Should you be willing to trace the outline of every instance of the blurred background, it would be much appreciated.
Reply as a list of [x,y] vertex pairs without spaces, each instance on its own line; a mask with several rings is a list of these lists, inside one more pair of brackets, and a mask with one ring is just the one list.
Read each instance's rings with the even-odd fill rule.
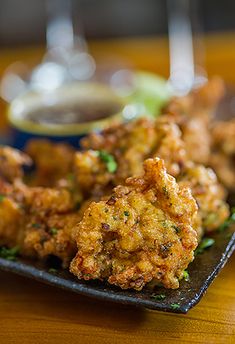
[[[79,30],[81,19],[86,38],[91,39],[109,38],[118,37],[129,36],[162,35],[167,33],[167,13],[165,0],[78,0],[73,0],[73,9],[75,29]],[[1,46],[36,44],[45,42],[46,22],[45,0],[0,0],[0,42]],[[235,12],[235,2],[232,0],[190,0],[192,7],[192,12],[196,6],[200,12],[200,19],[204,32],[210,32],[230,30],[235,28],[234,14]]]
[[[83,0],[0,0],[0,133],[5,131],[7,104],[16,96],[17,92],[10,96],[6,95],[11,88],[32,85],[35,68],[51,60],[49,54],[56,45],[56,38],[64,50],[62,55],[57,53],[52,57],[52,61],[57,62],[68,65],[75,74],[84,70],[88,71],[88,77],[92,74],[93,62],[99,68],[94,68],[96,75],[116,70],[125,69],[145,70],[159,74],[167,79],[171,77],[172,63],[172,56],[179,67],[191,66],[200,75],[220,75],[226,82],[235,84],[235,75],[230,71],[235,61],[235,23],[234,19],[235,7],[235,1],[229,0]],[[58,2],[72,17],[72,35],[70,35],[70,26],[57,28],[57,36],[53,33],[52,43],[48,34],[51,21],[56,20],[55,9]],[[169,18],[177,15],[177,28],[182,36],[179,40],[175,35],[173,45],[175,50],[173,52],[170,37],[174,37],[175,27],[170,33],[169,26]],[[40,77],[46,75],[48,80],[42,80],[46,86],[53,78],[47,73],[48,69],[40,68]],[[180,3],[184,8],[190,5],[182,19],[179,7]],[[191,48],[191,28],[194,36],[193,43],[193,52]],[[77,58],[82,57],[81,52],[86,54],[82,61]],[[190,29],[187,29],[187,15]],[[190,59],[190,54],[194,55],[194,59]],[[68,42],[71,37],[76,38]],[[92,60],[90,66],[89,56]],[[83,81],[81,74],[79,80]]]

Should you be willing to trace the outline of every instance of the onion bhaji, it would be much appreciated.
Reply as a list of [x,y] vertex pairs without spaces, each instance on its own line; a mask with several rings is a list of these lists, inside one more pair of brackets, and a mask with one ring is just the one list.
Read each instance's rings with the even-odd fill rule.
[[229,214],[229,208],[226,202],[225,203],[226,194],[225,190],[223,186],[219,184],[216,176],[212,169],[204,167],[203,165],[196,165],[190,162],[178,179],[179,185],[189,187],[191,190],[193,196],[196,200],[198,205],[197,225],[196,225],[198,233],[200,239],[204,231],[209,232],[213,231],[218,229],[221,224],[228,218]]
[[20,151],[7,146],[0,146],[0,178],[2,178],[10,182],[14,181],[16,179],[21,179],[23,176],[23,166],[31,165],[32,161],[29,156]]
[[31,184],[39,186],[47,186],[51,187],[56,186],[57,182],[62,178],[71,173],[73,164],[74,154],[74,149],[70,145],[63,143],[54,143],[48,140],[44,139],[34,139],[29,141],[25,149],[26,153],[31,157],[34,162],[36,167]]
[[[157,157],[164,159],[168,172],[174,176],[179,174],[187,159],[183,141],[181,139],[181,133],[177,125],[166,121],[164,117],[154,121],[147,118],[142,118],[132,122],[116,125],[109,128],[100,133],[93,133],[83,139],[82,146],[88,150],[76,153],[75,156],[75,177],[81,188],[82,193],[86,195],[100,195],[109,193],[114,186],[124,183],[125,179],[131,176],[141,175],[143,171],[143,162],[146,158]],[[117,163],[117,169],[113,172],[109,172],[106,165],[98,153],[103,151],[104,150],[114,158]]]
[[219,121],[214,124],[212,131],[212,153],[210,157],[210,165],[215,171],[218,177],[223,184],[230,190],[235,190],[235,119],[231,119],[233,120],[223,122]]
[[197,246],[197,233],[191,226],[197,214],[197,205],[188,188],[179,186],[173,177],[167,174],[163,160],[157,158],[146,160],[144,164],[144,176],[128,178],[125,185],[116,187],[110,199],[92,203],[85,211],[83,218],[75,228],[74,235],[78,247],[78,251],[70,266],[70,271],[78,277],[86,280],[95,279],[108,280],[109,283],[117,285],[124,289],[131,288],[141,290],[145,284],[154,279],[168,288],[178,288],[183,272],[194,257],[193,251]]
[[176,97],[171,100],[165,109],[163,109],[163,117],[166,116],[168,121],[172,121],[178,125],[182,133],[182,140],[184,141],[188,159],[199,164],[209,164],[211,149],[211,122],[218,104],[224,94],[224,83],[220,78],[214,77],[204,85],[192,91],[187,95],[183,97]]

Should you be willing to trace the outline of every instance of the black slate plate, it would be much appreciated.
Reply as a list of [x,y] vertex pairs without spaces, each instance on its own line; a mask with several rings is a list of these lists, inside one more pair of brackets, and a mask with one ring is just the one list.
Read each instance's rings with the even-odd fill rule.
[[[231,255],[235,248],[235,233],[232,232],[232,229],[228,229],[221,233],[216,233],[213,237],[216,243],[201,254],[197,255],[194,261],[190,265],[188,269],[190,277],[189,282],[181,281],[179,290],[169,290],[158,287],[153,290],[146,288],[140,292],[123,290],[106,284],[101,282],[93,281],[79,281],[67,271],[59,270],[53,273],[49,273],[50,270],[48,266],[28,260],[18,259],[18,261],[11,261],[0,258],[0,269],[6,271],[11,272],[40,281],[45,283],[81,294],[103,300],[108,300],[124,304],[130,304],[156,310],[180,313],[187,313],[187,311],[197,304],[209,286],[223,267]],[[152,297],[155,295],[163,294],[166,296],[164,300],[158,301]]]
[[[190,277],[189,282],[181,281],[179,290],[168,290],[164,288],[155,288],[154,291],[146,288],[140,292],[132,291],[125,291],[97,281],[80,281],[67,271],[59,270],[53,274],[49,272],[49,267],[40,263],[19,258],[16,262],[7,260],[0,258],[0,270],[11,272],[70,291],[102,300],[107,300],[119,303],[140,306],[150,309],[169,312],[180,313],[186,313],[199,302],[201,298],[227,261],[235,249],[235,227],[228,229],[221,233],[217,232],[212,236],[215,240],[215,244],[201,254],[196,256],[195,260],[189,265],[188,270]],[[235,116],[235,92],[234,87],[228,86],[226,96],[221,103],[216,114],[217,119],[229,119]],[[159,295],[163,294],[166,296],[164,300],[158,301],[152,295]],[[230,195],[229,204],[235,204],[235,195]],[[179,305],[177,309],[172,305]]]

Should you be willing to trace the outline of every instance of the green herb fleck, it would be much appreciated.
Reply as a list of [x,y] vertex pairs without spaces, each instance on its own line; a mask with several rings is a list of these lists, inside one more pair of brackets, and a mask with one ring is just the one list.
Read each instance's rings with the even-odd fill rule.
[[162,189],[165,196],[169,197],[169,193],[166,187],[167,186],[163,186]]
[[231,212],[229,218],[226,220],[225,221],[219,228],[220,233],[221,232],[225,230],[230,227],[234,222],[235,224],[235,210],[234,206],[231,210]]
[[113,216],[113,220],[116,220],[114,221],[118,220],[118,217],[117,216]]
[[47,271],[50,273],[55,274],[59,271],[58,270],[54,268],[51,268]]
[[40,228],[41,226],[41,224],[37,223],[33,223],[32,226],[34,228]]
[[4,200],[6,196],[1,194],[0,195],[0,203]]
[[180,304],[176,303],[172,303],[171,306],[172,309],[175,310],[179,309],[180,308]]
[[206,227],[214,223],[218,218],[218,214],[216,213],[209,213],[205,220],[204,219],[203,225]]
[[190,278],[189,279],[189,274],[187,270],[184,270],[183,273],[183,279],[187,282],[188,282]]
[[181,232],[181,228],[175,225],[172,225],[172,228],[174,228],[176,233],[177,233],[177,234]]
[[56,228],[52,228],[51,227],[50,232],[52,235],[56,235],[58,233],[58,229]]
[[164,294],[155,294],[151,295],[151,298],[158,301],[164,300],[166,297],[166,295]]
[[215,241],[214,239],[210,238],[204,238],[199,245],[195,251],[195,255],[203,253],[204,250],[214,245]]
[[71,182],[73,182],[75,178],[74,174],[71,173],[67,175],[67,180]]
[[99,158],[106,164],[106,169],[107,167],[108,172],[112,173],[116,172],[117,168],[117,161],[116,163],[114,156],[110,154],[105,151],[101,150],[103,151],[99,151],[98,154]]
[[104,211],[106,213],[108,213],[108,208],[105,208]]
[[124,215],[128,217],[129,215],[130,217],[130,215],[129,211],[124,211]]
[[10,248],[12,249],[4,247],[0,247],[0,257],[8,260],[15,261],[17,257],[19,254],[19,250],[20,250],[18,246],[12,248]]

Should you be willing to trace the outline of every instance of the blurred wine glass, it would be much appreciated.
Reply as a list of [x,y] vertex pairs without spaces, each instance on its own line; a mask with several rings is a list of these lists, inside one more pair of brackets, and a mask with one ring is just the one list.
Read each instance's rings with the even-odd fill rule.
[[47,21],[46,36],[47,51],[40,64],[35,67],[32,71],[23,62],[18,62],[11,65],[7,68],[2,78],[0,88],[0,92],[3,99],[9,102],[18,95],[30,89],[41,91],[51,91],[65,83],[75,81],[85,81],[91,79],[95,72],[96,66],[93,57],[88,53],[86,41],[81,31],[75,35],[72,14],[72,0],[46,0]]
[[[203,48],[202,41],[199,36],[198,25],[199,21],[198,14],[198,9],[196,8],[192,11],[190,11],[190,6],[192,2],[188,0],[167,0],[168,22],[169,41],[170,59],[170,74],[169,83],[174,93],[179,96],[186,95],[192,88],[197,87],[204,83],[207,79],[204,67],[203,54]],[[194,23],[198,28],[192,28]],[[197,52],[199,48],[202,52]],[[198,39],[195,39],[196,35]]]

